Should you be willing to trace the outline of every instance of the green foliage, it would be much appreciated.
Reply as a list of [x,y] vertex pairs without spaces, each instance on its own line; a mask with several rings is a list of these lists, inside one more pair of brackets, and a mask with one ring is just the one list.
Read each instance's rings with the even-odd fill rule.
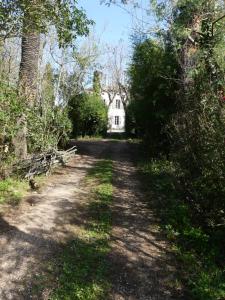
[[48,0],[43,1],[17,0],[13,1],[9,0],[2,0],[0,4],[0,27],[1,35],[6,37],[15,36],[21,36],[23,32],[30,31],[31,29],[37,32],[46,33],[50,25],[55,26],[58,34],[58,38],[60,47],[72,44],[73,40],[78,36],[87,34],[89,25],[93,24],[93,22],[87,19],[85,12],[81,9],[77,9],[77,1],[72,0],[46,1]]
[[19,181],[14,179],[8,179],[0,181],[0,204],[7,203],[11,204],[12,205],[17,205],[22,198],[26,192],[27,186],[27,182],[23,181]]
[[71,124],[68,115],[67,109],[61,107],[53,106],[52,100],[52,95],[49,94],[50,98],[45,101],[43,107],[37,107],[31,108],[25,105],[25,101],[18,96],[16,89],[13,88],[0,83],[1,87],[0,92],[0,145],[2,146],[6,144],[9,146],[9,152],[4,154],[4,148],[0,149],[1,160],[7,162],[11,154],[12,157],[14,152],[13,143],[13,139],[17,133],[17,118],[23,113],[25,113],[27,120],[28,134],[27,132],[28,147],[30,152],[34,152],[46,150],[50,148],[56,148],[59,142],[66,139],[71,129]]
[[39,108],[35,108],[27,111],[28,129],[28,146],[30,152],[38,152],[48,150],[52,148],[57,148],[58,144],[62,142],[63,143],[68,140],[68,136],[71,131],[71,123],[68,117],[68,113],[67,109],[60,106],[53,107],[50,105],[49,107],[45,107],[45,110],[41,113]]
[[[177,178],[177,174],[181,171],[177,170],[174,164],[166,160],[153,160],[140,163],[140,170],[143,177],[143,182],[149,194],[149,205],[154,209],[156,214],[160,216],[162,228],[169,238],[173,243],[173,248],[177,256],[179,263],[179,269],[180,279],[185,285],[189,287],[189,292],[192,299],[222,300],[225,296],[225,277],[222,263],[224,259],[218,254],[221,253],[220,246],[215,240],[221,237],[218,231],[208,232],[202,225],[200,219],[196,218],[195,213],[191,210],[188,202],[183,193],[183,191]],[[221,266],[217,265],[220,260]]]
[[73,133],[75,136],[80,135],[84,136],[87,135],[94,135],[105,134],[107,127],[107,109],[100,97],[94,94],[88,94],[84,93],[77,96],[72,97],[69,102],[70,109],[69,114],[71,120],[73,124]]
[[[133,126],[134,126],[138,135],[144,137],[145,141],[151,146],[151,151],[155,154],[159,152],[159,150],[166,150],[166,146],[168,143],[168,139],[165,133],[164,128],[176,108],[174,91],[176,87],[175,73],[177,64],[176,63],[173,52],[168,44],[165,48],[162,43],[149,39],[142,41],[134,45],[134,52],[129,70],[131,85],[131,101],[127,109],[127,127],[131,131]],[[175,78],[170,80],[173,76]]]
[[0,167],[0,178],[6,178],[10,173],[10,167],[9,167],[12,163],[14,159],[14,151],[13,140],[16,135],[18,130],[18,126],[17,122],[18,118],[22,115],[25,109],[24,100],[17,95],[17,91],[15,88],[5,84],[0,81],[0,162],[1,160]]
[[93,90],[95,95],[99,97],[100,97],[101,91],[101,86],[100,77],[100,73],[99,71],[95,71],[94,73],[93,80]]
[[[174,66],[172,73],[163,73],[159,66],[166,66],[158,52],[151,50],[152,45],[147,45],[145,41],[139,44],[146,47],[141,54],[139,47],[135,48],[133,59],[130,72],[132,94],[135,101],[130,106],[130,114],[136,127],[143,122],[140,130],[150,132],[153,128],[156,136],[152,135],[148,143],[158,145],[162,139],[161,130],[165,130],[170,141],[169,148],[169,155],[173,162],[161,161],[153,161],[143,166],[142,171],[145,175],[147,188],[151,195],[151,199],[157,198],[157,202],[152,200],[151,204],[159,214],[163,223],[163,228],[174,244],[182,268],[180,272],[182,281],[188,286],[191,294],[191,299],[221,299],[225,298],[224,254],[225,190],[224,186],[225,178],[225,159],[224,140],[225,124],[224,105],[223,101],[225,81],[224,70],[224,7],[221,1],[191,1],[181,0],[176,2],[155,1],[156,12],[160,18],[171,9],[173,18],[169,32],[161,49],[165,51],[169,44]],[[169,94],[176,103],[173,111],[161,101],[156,92],[159,91],[162,83],[164,92],[168,87]],[[160,120],[162,127],[156,125],[156,120],[164,108],[171,115]],[[175,85],[169,85],[169,81],[154,80],[161,77],[177,81]],[[151,101],[157,101],[163,106],[141,106]],[[150,86],[150,92],[142,87],[146,87],[145,78],[148,84],[152,82],[156,85]],[[158,147],[161,155],[166,151]],[[171,57],[165,52],[166,59]],[[142,95],[138,103],[138,94]],[[139,60],[134,56],[139,54]],[[135,117],[140,115],[140,121]],[[136,100],[133,96],[137,92]],[[203,20],[202,15],[207,16]],[[176,91],[171,92],[171,88]]]
[[44,111],[46,106],[50,108],[50,107],[54,107],[55,96],[54,93],[54,88],[55,80],[53,71],[52,67],[50,63],[47,63],[45,69],[44,76],[43,74],[42,87],[41,103],[41,107],[42,111]]
[[[130,113],[136,128],[143,132],[145,141],[149,145],[156,145],[160,155],[165,154],[165,145],[158,147],[165,138],[161,133],[166,131],[166,138],[170,141],[166,152],[173,162],[173,166],[170,173],[166,169],[167,163],[151,163],[148,172],[150,178],[149,185],[159,197],[160,214],[165,222],[164,228],[172,240],[176,243],[181,255],[181,264],[186,265],[190,280],[185,279],[191,289],[193,299],[223,299],[225,295],[224,282],[224,272],[222,264],[224,260],[225,226],[225,154],[224,141],[225,123],[224,104],[225,88],[224,57],[225,49],[224,32],[225,28],[224,3],[215,0],[205,1],[200,0],[196,1],[180,0],[178,1],[153,1],[156,13],[162,20],[165,16],[170,18],[169,30],[162,45],[158,42],[156,50],[152,50],[153,45],[147,41],[141,42],[135,47],[130,72],[133,102],[130,106]],[[163,91],[163,99],[168,96],[172,98],[171,107],[159,97],[159,92],[162,85]],[[165,72],[168,65],[172,68],[169,72]],[[166,51],[169,45],[170,52]],[[171,86],[172,81],[177,82]],[[173,168],[177,173],[171,172]],[[145,138],[149,134],[151,138]],[[168,172],[168,176],[163,175]]]
[[42,93],[39,105],[27,111],[28,127],[28,144],[30,152],[35,152],[40,151],[47,150],[51,148],[56,148],[59,143],[64,143],[68,139],[68,135],[71,130],[71,123],[68,117],[68,113],[67,108],[60,106],[55,106],[54,85],[54,74],[51,65],[47,63],[43,78],[42,87]]
[[[219,24],[217,29],[217,25],[219,5],[215,11],[213,17],[210,14],[217,1],[210,1],[205,3],[197,2],[195,10],[203,12],[208,12],[209,16],[200,22],[198,26],[200,33],[196,40],[197,46],[194,50],[194,55],[192,55],[192,45],[185,46],[184,55],[186,60],[181,63],[183,80],[187,84],[179,87],[178,100],[180,108],[179,114],[175,115],[171,124],[170,129],[171,138],[173,141],[173,158],[182,170],[180,180],[187,195],[189,204],[192,209],[205,227],[215,230],[219,224],[224,224],[225,214],[225,190],[224,186],[225,174],[225,157],[224,142],[225,120],[224,111],[221,94],[225,85],[223,64],[219,66],[218,62],[224,59],[224,51],[219,53],[218,49],[225,49],[224,42],[224,30]],[[175,28],[181,23],[181,11],[175,20]],[[184,18],[182,18],[182,26],[188,28],[191,24]],[[188,7],[182,7],[182,14],[189,13]],[[177,38],[176,29],[173,34],[177,42],[180,41],[179,33]]]
[[16,132],[16,120],[19,115],[23,112],[24,106],[22,99],[19,99],[17,93],[16,89],[5,84],[1,82],[0,83],[0,132],[1,140],[7,139],[7,138],[11,140],[15,134]]
[[107,299],[107,294],[109,290],[110,286],[107,280],[108,271],[107,269],[106,258],[110,250],[108,242],[109,240],[109,233],[111,229],[111,219],[110,204],[112,200],[112,162],[109,160],[105,160],[97,163],[97,164],[91,171],[87,179],[89,184],[93,181],[96,186],[92,191],[91,196],[94,200],[90,202],[88,209],[88,214],[90,218],[89,222],[87,222],[87,226],[82,234],[66,246],[60,259],[60,267],[56,271],[60,274],[58,280],[58,286],[53,292],[50,299],[55,300],[63,299],[72,300],[94,300]]
[[[50,64],[47,64],[43,81],[42,98],[40,103],[31,109],[25,105],[25,98],[19,97],[14,89],[4,86],[0,93],[0,125],[2,125],[0,131],[0,144],[7,142],[12,146],[13,137],[19,132],[17,122],[22,113],[26,118],[27,126],[24,123],[23,130],[23,134],[28,128],[28,135],[27,137],[29,150],[34,152],[45,150],[52,147],[56,147],[60,141],[65,139],[70,128],[70,123],[67,116],[67,112],[63,107],[54,107],[54,86],[53,73]],[[57,32],[59,45],[61,47],[73,46],[72,45],[77,36],[88,34],[89,26],[94,23],[87,19],[86,15],[83,9],[78,9],[76,0],[35,1],[21,0],[12,1],[4,0],[0,2],[0,41],[12,37],[19,37],[29,35],[30,32],[37,35],[41,33],[47,33],[50,27],[54,26]],[[27,66],[28,73],[26,74],[27,88],[31,84],[33,74]],[[22,63],[20,69],[25,68],[28,64]],[[20,93],[22,96],[22,91],[20,87]],[[37,57],[34,56],[34,62]],[[24,137],[24,145],[26,140]]]

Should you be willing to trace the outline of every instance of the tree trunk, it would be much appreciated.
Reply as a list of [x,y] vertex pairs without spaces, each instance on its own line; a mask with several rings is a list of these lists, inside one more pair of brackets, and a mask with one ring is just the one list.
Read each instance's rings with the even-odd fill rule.
[[[24,15],[23,26],[23,32],[21,48],[21,58],[19,74],[19,78],[18,87],[19,95],[25,100],[29,107],[33,107],[35,104],[38,92],[38,65],[39,61],[40,41],[40,33],[37,28],[35,22],[33,21],[32,14],[28,13]],[[27,154],[27,128],[26,117],[24,113],[21,120],[21,116],[17,121],[19,125],[20,125],[18,129],[17,134],[14,140],[15,153],[17,158],[22,159],[26,158]],[[31,8],[35,10],[35,0],[31,3]]]
[[21,96],[25,97],[26,101],[27,101],[29,106],[33,106],[36,100],[38,89],[37,90],[38,76],[38,64],[39,60],[40,42],[40,33],[36,32],[25,32],[22,38],[21,59],[19,77],[19,92]]
[[26,159],[27,155],[27,125],[26,116],[27,115],[23,114],[18,118],[17,123],[18,129],[17,134],[13,139],[13,141],[12,141],[15,148],[15,156],[20,159]]

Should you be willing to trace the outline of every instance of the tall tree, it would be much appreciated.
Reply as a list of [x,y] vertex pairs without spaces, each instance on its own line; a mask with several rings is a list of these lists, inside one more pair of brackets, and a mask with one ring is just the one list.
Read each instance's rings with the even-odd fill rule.
[[128,54],[126,53],[126,49],[121,40],[118,45],[112,46],[107,45],[107,61],[105,67],[107,71],[105,87],[104,90],[108,93],[109,101],[109,106],[110,106],[118,93],[119,93],[121,100],[125,110],[127,105],[129,101],[129,91],[128,80],[126,71],[126,66],[127,58]]
[[34,100],[37,93],[36,83],[37,74],[40,43],[40,33],[46,33],[51,26],[55,26],[58,36],[59,47],[65,47],[72,44],[73,40],[80,35],[84,35],[88,33],[88,27],[93,21],[88,20],[83,10],[77,8],[77,1],[73,0],[55,0],[51,1],[47,0],[18,0],[12,1],[6,0],[2,0],[0,4],[0,38],[5,39],[9,37],[19,36],[22,37],[22,52],[20,68],[19,88],[22,95],[25,95],[30,105],[34,105]]
[[144,138],[145,142],[149,145],[149,149],[153,155],[157,155],[161,152],[168,152],[168,135],[165,134],[165,127],[171,118],[172,114],[176,111],[175,96],[175,91],[177,87],[176,81],[177,65],[174,52],[172,50],[170,45],[165,46],[164,44],[152,39],[147,39],[141,42],[135,43],[133,55],[129,70],[131,89],[131,101],[127,113],[128,119],[132,124],[127,123],[131,130],[134,123],[137,134]]
[[22,34],[21,59],[19,77],[19,93],[26,98],[28,104],[32,106],[35,102],[37,95],[38,69],[38,65],[40,46],[40,31],[38,21],[40,17],[39,12],[42,6],[40,0],[31,0],[30,5],[25,8],[24,13],[23,25]]
[[[176,96],[179,107],[179,112],[173,118],[170,128],[171,137],[173,142],[173,158],[183,172],[184,189],[188,195],[189,204],[203,225],[209,228],[214,224],[220,224],[224,218],[224,211],[225,203],[224,199],[225,191],[223,187],[225,178],[225,164],[224,135],[225,129],[224,106],[223,102],[225,81],[224,68],[224,31],[225,17],[224,13],[225,5],[224,1],[216,0],[180,0],[178,1],[169,1],[172,7],[172,21],[169,28],[172,36],[173,45],[179,65],[179,88]],[[168,1],[164,1],[164,8],[168,8],[166,5]],[[158,1],[161,8],[162,6],[162,1]]]
[[31,103],[36,93],[36,87],[35,85],[37,74],[38,61],[40,44],[40,34],[46,32],[50,25],[55,25],[58,34],[59,46],[64,47],[70,45],[77,36],[78,35],[88,34],[88,26],[91,22],[86,17],[83,11],[78,9],[76,6],[76,1],[69,0],[51,1],[31,0],[28,5],[26,2],[24,12],[22,42],[22,55],[20,71],[20,83],[26,96],[28,92],[28,99]]
[[70,65],[70,72],[66,73],[64,77],[65,80],[62,82],[61,87],[62,96],[67,103],[70,100],[71,96],[75,96],[80,94],[84,92],[85,88],[90,84],[92,78],[93,81],[93,71],[99,68],[98,59],[100,57],[102,49],[101,48],[101,42],[100,37],[96,36],[91,32],[84,41],[76,47],[68,58]]
[[93,91],[96,96],[100,96],[101,90],[101,73],[99,71],[95,70],[94,72],[93,79]]
[[[5,38],[12,36],[22,36],[21,53],[21,58],[18,87],[20,96],[24,98],[31,108],[35,104],[37,93],[37,86],[38,64],[40,45],[40,35],[47,32],[50,26],[54,26],[57,30],[59,46],[61,47],[65,47],[72,44],[74,39],[79,35],[84,35],[88,33],[88,27],[92,22],[88,20],[83,10],[77,9],[77,1],[73,0],[55,0],[51,1],[47,0],[14,0],[16,1],[3,0],[0,4],[0,37]],[[15,142],[16,147],[25,143],[26,143],[25,139]],[[25,157],[27,153],[23,153],[20,157]],[[27,131],[23,128],[20,128],[19,131]],[[19,122],[19,124],[25,124],[25,122]],[[17,151],[17,153],[22,153],[22,151]]]

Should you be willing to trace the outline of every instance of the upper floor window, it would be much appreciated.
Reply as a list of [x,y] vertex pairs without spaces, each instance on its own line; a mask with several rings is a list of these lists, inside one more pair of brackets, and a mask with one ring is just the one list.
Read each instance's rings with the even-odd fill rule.
[[120,109],[120,100],[117,99],[116,102],[116,108],[119,109]]

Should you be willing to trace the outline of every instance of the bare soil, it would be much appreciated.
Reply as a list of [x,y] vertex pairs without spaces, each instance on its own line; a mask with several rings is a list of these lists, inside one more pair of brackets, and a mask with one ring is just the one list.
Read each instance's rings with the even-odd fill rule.
[[79,222],[84,223],[82,214],[83,204],[89,201],[89,188],[82,185],[82,180],[96,161],[109,156],[114,162],[114,194],[112,207],[113,227],[111,238],[111,245],[112,249],[108,259],[110,267],[110,279],[112,283],[112,287],[109,299],[145,300],[178,299],[178,295],[174,294],[174,290],[176,275],[176,270],[170,247],[165,237],[160,232],[157,220],[147,203],[137,171],[132,161],[137,153],[135,145],[122,141],[116,142],[104,140],[100,141],[77,142],[80,153],[66,167],[58,169],[53,175],[46,179],[46,184],[40,193],[31,192],[28,198],[24,199],[19,207],[0,216],[0,300],[41,299],[48,299],[48,290],[35,298],[32,289],[35,281],[42,270],[47,269],[49,259],[53,257],[61,248],[64,242],[73,237],[73,228],[74,222],[79,228]]
[[161,232],[159,226],[160,219],[158,220],[149,206],[147,196],[144,192],[140,177],[134,163],[138,155],[137,146],[127,143],[119,143],[111,148],[113,158],[115,162],[114,173],[114,198],[112,210],[113,210],[113,227],[111,241],[112,250],[110,256],[112,284],[111,299],[116,300],[159,300],[186,299],[181,294],[180,288],[176,283],[177,273],[174,256],[171,250],[171,246]]

